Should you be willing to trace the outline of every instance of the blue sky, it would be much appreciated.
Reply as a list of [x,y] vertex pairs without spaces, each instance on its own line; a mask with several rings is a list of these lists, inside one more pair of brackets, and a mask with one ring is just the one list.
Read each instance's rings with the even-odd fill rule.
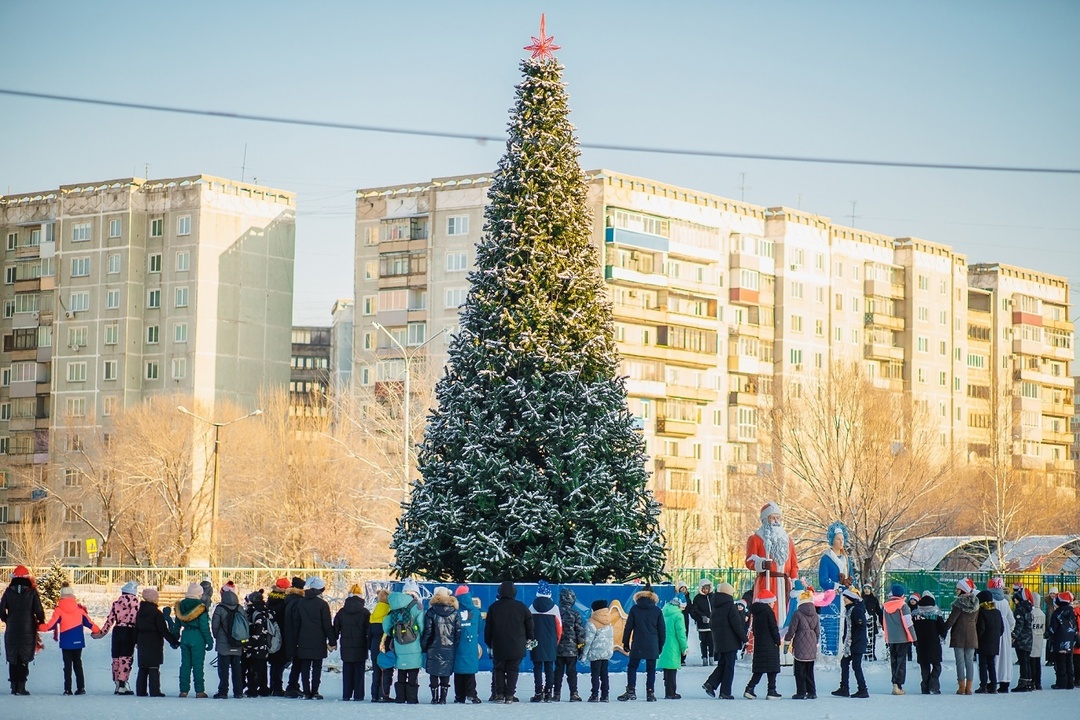
[[[504,131],[522,56],[543,11],[564,63],[575,123],[584,142],[800,155],[979,164],[1080,168],[1080,2],[660,2],[616,1],[300,2],[67,2],[0,0],[4,88],[208,109],[500,136]],[[203,173],[239,178],[247,144],[246,179],[298,192],[295,322],[327,324],[333,299],[352,296],[353,190],[493,169],[502,144],[296,127],[96,107],[0,96],[0,192],[28,192],[68,183],[138,175],[158,177]],[[768,206],[799,206],[848,225],[854,200],[857,227],[951,244],[975,262],[1003,261],[1080,279],[1080,176],[824,166],[585,150],[583,167],[604,167]]]

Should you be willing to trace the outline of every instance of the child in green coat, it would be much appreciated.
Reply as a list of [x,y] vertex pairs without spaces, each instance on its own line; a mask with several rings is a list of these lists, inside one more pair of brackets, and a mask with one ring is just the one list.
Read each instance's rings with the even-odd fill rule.
[[205,605],[202,600],[204,589],[197,583],[191,583],[188,588],[184,598],[177,604],[174,617],[170,623],[170,629],[174,635],[179,633],[180,639],[181,660],[179,681],[180,689],[179,697],[187,697],[190,690],[192,675],[197,698],[208,698],[205,691],[204,668],[205,653],[213,649],[213,638]]
[[663,609],[663,614],[666,627],[665,641],[656,667],[663,670],[665,693],[665,699],[681,699],[681,695],[677,694],[677,673],[682,663],[682,657],[687,651],[688,642],[683,612],[685,600],[678,593],[674,598],[666,603]]

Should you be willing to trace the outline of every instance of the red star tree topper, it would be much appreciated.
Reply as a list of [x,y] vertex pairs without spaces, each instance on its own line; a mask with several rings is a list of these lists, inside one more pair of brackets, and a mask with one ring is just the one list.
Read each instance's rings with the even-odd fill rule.
[[545,25],[545,17],[543,13],[541,16],[539,37],[533,36],[531,45],[525,47],[524,49],[531,51],[533,59],[548,59],[553,57],[553,52],[560,49],[560,46],[554,44],[554,38],[546,36]]

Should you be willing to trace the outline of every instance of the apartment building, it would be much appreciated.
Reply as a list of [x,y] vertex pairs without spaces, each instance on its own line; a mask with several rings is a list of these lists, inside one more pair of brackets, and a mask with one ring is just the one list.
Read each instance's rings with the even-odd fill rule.
[[[55,190],[0,196],[0,236],[6,237],[2,319],[3,351],[0,355],[0,450],[6,481],[3,492],[9,522],[42,520],[47,504],[35,501],[51,493],[64,493],[64,468],[50,466],[59,449],[79,446],[88,433],[106,433],[111,415],[154,395],[184,394],[210,405],[222,399],[253,408],[258,391],[265,385],[284,387],[288,381],[291,322],[295,199],[292,193],[204,175],[152,180],[129,178],[62,186]],[[64,558],[78,562],[85,530],[66,517],[63,521],[72,538],[64,541]]]
[[332,328],[320,326],[295,326],[292,330],[292,344],[290,366],[289,397],[289,412],[292,417],[313,418],[327,418],[330,394],[332,345]]
[[[986,291],[968,288],[968,260],[947,246],[915,238],[896,238],[832,224],[828,218],[784,207],[766,208],[606,170],[586,172],[599,262],[613,306],[616,337],[628,383],[629,406],[642,430],[651,459],[652,488],[665,507],[665,529],[679,544],[682,564],[724,562],[716,548],[731,545],[729,513],[748,510],[732,506],[729,482],[758,484],[773,471],[767,417],[778,394],[812,381],[832,363],[857,361],[877,387],[912,394],[939,429],[940,444],[948,452],[978,455],[978,422],[968,412],[975,374],[994,370],[971,359],[985,351],[984,329],[993,322],[981,309]],[[374,323],[378,323],[411,354],[438,366],[445,362],[448,337],[455,331],[481,231],[490,178],[480,175],[438,178],[422,183],[357,190],[354,382],[363,385],[400,381],[405,367],[401,351]],[[1067,312],[1068,296],[1050,283],[1035,295]],[[1058,323],[1054,342],[1071,344],[1072,325]]]
[[331,393],[336,394],[345,392],[350,388],[352,367],[354,332],[354,301],[350,299],[338,299],[333,305],[331,313],[332,319],[330,345],[330,364],[329,368]]

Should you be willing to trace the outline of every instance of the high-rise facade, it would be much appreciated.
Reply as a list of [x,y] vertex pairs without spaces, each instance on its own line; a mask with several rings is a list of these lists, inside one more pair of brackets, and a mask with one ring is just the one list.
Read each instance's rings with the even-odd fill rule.
[[[921,404],[946,450],[961,456],[978,457],[979,428],[970,413],[972,385],[1007,362],[998,357],[979,365],[989,319],[970,307],[986,304],[973,279],[988,275],[947,246],[915,238],[896,238],[832,224],[828,218],[784,207],[767,208],[605,170],[587,172],[599,267],[608,285],[623,372],[628,376],[629,405],[643,432],[652,462],[652,488],[665,506],[664,523],[679,566],[724,562],[735,528],[727,522],[733,496],[728,483],[753,483],[774,471],[767,417],[781,389],[812,382],[833,364],[855,362],[878,387],[908,394]],[[380,323],[405,349],[441,366],[467,290],[490,184],[487,176],[460,176],[401,186],[360,189],[357,193],[354,383],[398,382],[403,372],[402,352],[373,323]],[[1015,346],[1059,367],[1067,380],[1072,337],[1065,280],[1018,270],[1040,278],[1025,285],[1053,330],[1039,347]],[[1031,447],[1053,468],[1054,400],[1071,401],[1071,389],[1059,399],[1051,389],[1039,421],[1043,428]],[[989,294],[1022,292],[1009,274]],[[1026,332],[1010,318],[1010,326],[991,329],[998,335]],[[1057,388],[1052,379],[1039,387]]]
[[[0,196],[0,237],[5,238],[5,282],[0,293],[4,310],[0,325],[5,342],[0,359],[0,447],[6,480],[3,505],[9,521],[26,522],[46,511],[46,504],[34,501],[51,493],[65,493],[63,467],[47,471],[62,445],[78,444],[87,433],[107,433],[111,415],[150,396],[177,394],[191,396],[210,407],[221,399],[252,408],[263,386],[285,387],[289,379],[295,200],[293,193],[204,175],[154,180],[131,178],[62,186],[56,190]],[[71,561],[80,559],[82,542],[64,541],[64,556]],[[86,533],[65,516],[74,539]]]

